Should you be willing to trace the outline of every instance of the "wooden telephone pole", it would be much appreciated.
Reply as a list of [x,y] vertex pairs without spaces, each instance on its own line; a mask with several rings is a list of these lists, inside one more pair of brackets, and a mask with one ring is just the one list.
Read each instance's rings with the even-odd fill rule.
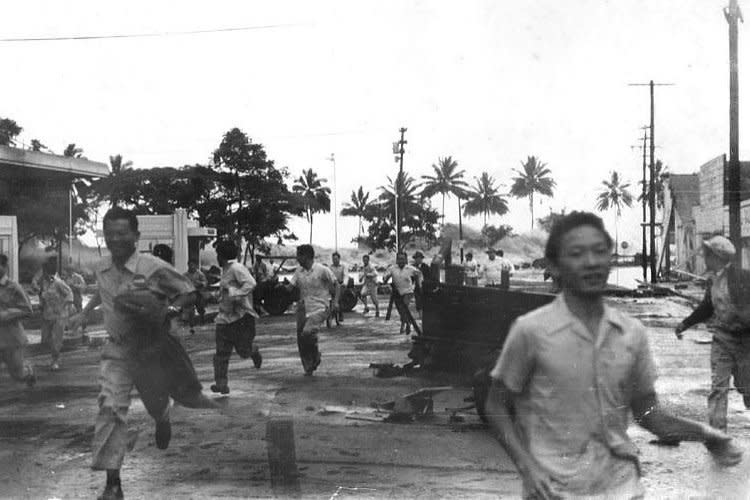
[[649,149],[650,153],[649,198],[648,202],[650,214],[649,220],[650,232],[650,253],[649,260],[651,276],[651,283],[656,283],[657,279],[656,260],[655,228],[656,224],[655,220],[656,214],[656,199],[655,158],[654,154],[655,146],[655,129],[654,120],[655,116],[654,91],[654,86],[671,86],[671,83],[656,83],[652,80],[647,83],[640,83],[628,84],[631,86],[648,86],[650,93],[650,142]]
[[401,188],[405,187],[405,181],[403,173],[403,160],[405,151],[404,146],[408,142],[404,139],[404,135],[407,129],[403,127],[399,129],[401,136],[400,141],[396,142],[399,146],[399,174],[394,185],[395,193],[396,219],[396,245],[397,251],[401,251],[401,230],[402,226],[401,222],[404,217],[404,213],[402,201],[399,191],[399,183],[401,183]]
[[724,9],[724,14],[729,26],[730,94],[730,130],[729,161],[727,167],[726,195],[729,211],[729,236],[736,249],[735,262],[738,267],[742,267],[742,243],[740,209],[740,202],[741,180],[739,154],[739,95],[738,72],[738,21],[744,21],[737,0],[730,0],[729,7]]

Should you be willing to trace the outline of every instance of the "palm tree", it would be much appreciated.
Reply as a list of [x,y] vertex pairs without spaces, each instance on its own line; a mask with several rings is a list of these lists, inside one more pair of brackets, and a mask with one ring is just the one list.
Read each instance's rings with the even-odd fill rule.
[[73,158],[80,158],[83,152],[82,148],[77,147],[75,143],[71,143],[66,146],[62,156]]
[[360,186],[357,191],[352,191],[350,197],[351,203],[346,203],[344,207],[341,211],[341,216],[354,216],[358,217],[358,232],[357,241],[361,240],[361,234],[363,230],[362,219],[365,217],[370,206],[370,200],[369,202],[370,192],[364,192],[362,185]]
[[633,200],[632,194],[628,190],[630,183],[622,184],[618,173],[613,170],[610,180],[601,181],[604,187],[597,195],[597,200],[595,205],[597,210],[603,211],[611,209],[615,209],[615,253],[617,253],[618,246],[618,221],[621,214],[621,209],[623,205],[628,207],[632,206]]
[[[661,160],[657,160],[654,164],[654,183],[656,196],[655,203],[657,208],[663,208],[664,202],[664,186],[665,180],[669,175],[669,167],[664,165]],[[645,187],[647,204],[650,197],[650,183],[647,176],[646,186]],[[637,200],[638,202],[642,202],[644,197],[643,189],[639,194]],[[638,183],[642,185],[642,180]]]
[[331,203],[330,197],[331,189],[325,186],[326,179],[320,177],[311,169],[303,170],[301,177],[295,180],[292,188],[294,193],[298,194],[301,198],[306,212],[306,218],[310,225],[310,244],[312,244],[313,226],[313,214],[319,212],[329,212]]
[[[118,188],[120,183],[120,178],[126,171],[130,170],[133,164],[132,161],[123,162],[123,157],[119,154],[109,157],[110,163],[110,174],[108,177],[111,207],[117,205],[120,200],[120,192]],[[72,146],[76,149],[74,144],[72,144],[68,147]]]
[[465,170],[456,171],[458,164],[450,155],[444,158],[438,158],[438,164],[433,164],[432,168],[434,172],[433,176],[423,175],[422,178],[426,181],[423,183],[422,198],[431,198],[437,194],[442,194],[442,221],[444,226],[445,208],[445,201],[446,195],[453,194],[459,198],[459,214],[460,212],[460,200],[465,194],[468,185],[463,179]]
[[510,194],[517,198],[524,198],[528,196],[531,214],[531,229],[533,229],[534,222],[533,205],[535,192],[548,197],[553,196],[553,191],[556,184],[554,180],[548,175],[552,174],[545,164],[534,156],[528,156],[526,162],[522,162],[522,170],[513,169],[518,175],[513,179]]
[[476,184],[472,191],[467,192],[469,199],[464,206],[464,214],[470,216],[483,215],[483,226],[487,226],[487,218],[491,214],[503,215],[508,212],[508,206],[507,201],[503,196],[499,194],[498,189],[495,185],[495,179],[486,172],[483,172],[480,178],[476,178]]

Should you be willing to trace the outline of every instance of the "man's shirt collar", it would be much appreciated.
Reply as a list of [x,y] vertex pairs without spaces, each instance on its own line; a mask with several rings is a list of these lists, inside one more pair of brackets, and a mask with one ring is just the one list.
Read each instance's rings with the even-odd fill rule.
[[[575,323],[575,322],[582,323],[582,321],[570,311],[565,301],[564,293],[560,293],[552,304],[556,315],[555,320],[555,324],[551,331],[558,331]],[[605,303],[603,306],[603,314],[602,321],[608,323],[621,333],[625,332],[625,321],[621,313],[615,309],[609,306]]]

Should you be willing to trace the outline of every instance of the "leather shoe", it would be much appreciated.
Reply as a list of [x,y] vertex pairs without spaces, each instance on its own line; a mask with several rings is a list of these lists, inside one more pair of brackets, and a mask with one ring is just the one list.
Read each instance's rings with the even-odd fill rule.
[[165,420],[157,421],[156,424],[155,439],[157,448],[163,450],[168,448],[171,438],[171,424],[170,420],[166,419]]
[[215,393],[228,394],[229,394],[230,391],[228,385],[223,385],[213,384],[210,386],[210,390]]
[[111,485],[110,484],[106,485],[104,490],[101,495],[96,498],[99,500],[123,500],[124,498],[123,492],[120,483]]
[[262,364],[263,359],[261,353],[258,351],[256,351],[251,354],[251,358],[256,369],[260,369]]

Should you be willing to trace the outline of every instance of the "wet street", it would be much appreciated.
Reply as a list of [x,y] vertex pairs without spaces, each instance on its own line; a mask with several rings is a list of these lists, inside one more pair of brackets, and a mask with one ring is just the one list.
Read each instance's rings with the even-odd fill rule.
[[[359,305],[341,327],[326,330],[321,334],[322,363],[314,378],[304,378],[296,351],[292,315],[259,319],[257,340],[264,357],[263,368],[255,371],[251,361],[234,357],[230,363],[230,391],[224,411],[191,410],[176,406],[172,411],[173,435],[169,450],[158,450],[153,442],[153,424],[136,396],[129,415],[133,447],[122,470],[125,498],[231,498],[287,496],[291,493],[271,489],[265,438],[268,419],[287,416],[293,417],[301,496],[308,498],[479,498],[518,497],[522,486],[513,466],[473,413],[445,411],[467,405],[463,401],[470,389],[450,375],[421,375],[383,379],[374,377],[369,364],[375,362],[407,363],[408,339],[398,333],[398,321],[361,315]],[[103,474],[89,470],[90,444],[96,412],[98,348],[81,346],[64,353],[61,372],[47,371],[48,356],[38,354],[32,357],[40,377],[37,387],[29,392],[11,382],[4,370],[0,376],[0,495],[4,498],[94,498],[104,484]],[[649,445],[652,436],[634,425],[630,431],[640,449],[648,498],[748,498],[750,494],[750,412],[745,412],[739,394],[730,393],[729,431],[749,454],[741,466],[727,470],[716,467],[702,445],[690,443],[671,448]],[[709,382],[708,344],[694,342],[710,338],[706,330],[689,330],[681,343],[672,334],[673,327],[690,309],[681,299],[613,299],[613,305],[641,318],[652,330],[651,344],[659,367],[658,389],[663,403],[680,416],[704,419]],[[435,397],[434,415],[414,423],[385,423],[378,420],[384,415],[372,407],[423,387],[454,386]],[[185,328],[179,331],[207,393],[212,377],[213,327],[203,326],[191,337]]]

